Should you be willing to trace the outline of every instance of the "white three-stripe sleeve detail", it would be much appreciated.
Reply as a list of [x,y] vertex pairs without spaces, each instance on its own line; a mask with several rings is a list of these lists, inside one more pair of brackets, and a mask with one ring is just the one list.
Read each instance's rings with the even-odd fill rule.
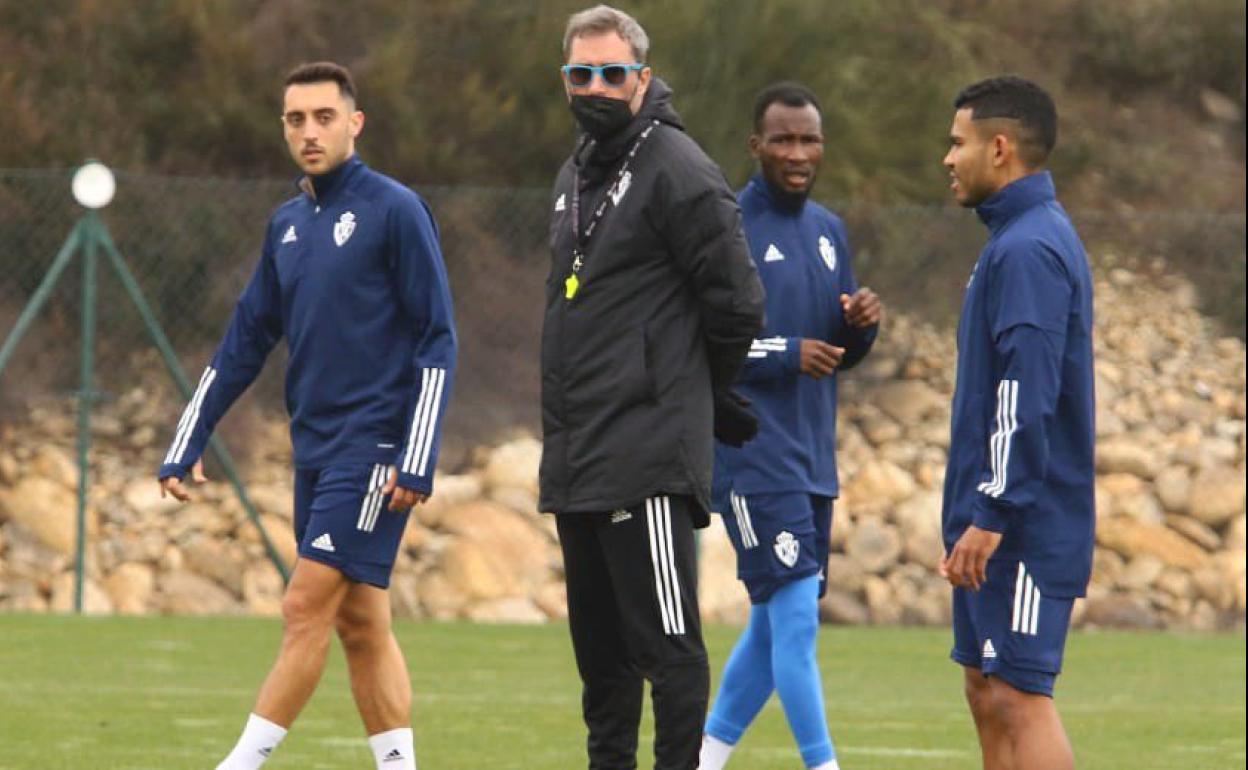
[[357,522],[357,530],[367,530],[367,522],[369,510],[371,509],[372,498],[375,491],[376,482],[380,466],[374,465],[371,475],[366,487],[366,493],[363,498]]
[[1003,445],[1001,453],[1000,476],[990,493],[993,497],[1000,496],[1005,490],[1008,479],[1008,468],[1013,435],[1017,428],[1017,412],[1018,382],[1013,380],[1007,382],[1006,396],[1008,403],[1008,417],[1007,430],[1003,438]]
[[427,407],[427,402],[431,394],[431,389],[430,385],[434,370],[426,368],[422,370],[422,379],[420,395],[413,413],[412,422],[408,432],[407,447],[401,469],[405,473],[413,462],[413,458],[417,451],[418,436],[420,435],[419,427],[422,417]]
[[659,558],[655,522],[654,499],[647,499],[645,503],[651,558],[655,581],[655,589],[665,633],[670,635],[672,633],[671,622],[661,576],[661,564]]
[[1009,384],[1003,380],[998,385],[997,397],[998,401],[997,408],[997,431],[994,437],[993,454],[993,477],[986,490],[989,495],[999,481],[1002,472],[1004,436],[1008,429],[1008,416],[1007,409]]
[[1005,380],[998,383],[995,422],[995,429],[990,439],[989,450],[990,469],[992,473],[991,481],[981,482],[978,486],[978,491],[984,493],[994,485],[999,477],[1000,469],[1000,451],[1001,439],[1004,429],[1004,420],[1003,409],[1005,402],[1003,395]]
[[424,408],[424,399],[428,398],[429,388],[429,369],[424,369],[421,373],[421,395],[416,400],[416,408],[412,409],[412,423],[407,430],[407,449],[403,453],[403,463],[400,468],[406,470],[408,465],[412,463],[412,453],[416,451],[416,428],[421,421],[421,413]]
[[1012,632],[1019,632],[1021,625],[1021,616],[1023,597],[1023,591],[1026,569],[1024,564],[1019,562],[1015,587],[1014,592],[1014,600],[1012,618]]
[[685,625],[679,577],[676,565],[676,558],[671,526],[670,497],[665,496],[660,499],[663,513],[663,520],[668,559],[668,567],[670,574],[670,584],[673,601],[673,610],[675,633],[680,634],[685,634]]
[[209,367],[202,385],[189,407],[194,407],[190,420],[184,427],[179,447],[171,462],[180,463],[200,417],[203,402],[217,375],[217,370]]
[[174,462],[173,458],[180,443],[186,426],[194,412],[194,405],[212,369],[211,367],[206,367],[189,402],[186,406],[180,418],[170,447],[164,460],[165,465]]
[[992,497],[998,497],[1004,492],[1008,477],[1009,454],[1013,435],[1017,428],[1017,412],[1018,382],[1013,380],[1002,380],[998,385],[997,427],[990,441],[990,455],[992,479],[979,485],[977,490]]
[[428,461],[438,426],[438,422],[446,374],[445,369],[438,369],[435,392],[431,404],[431,415],[426,424],[424,442],[419,464],[416,475],[423,477],[426,473]]

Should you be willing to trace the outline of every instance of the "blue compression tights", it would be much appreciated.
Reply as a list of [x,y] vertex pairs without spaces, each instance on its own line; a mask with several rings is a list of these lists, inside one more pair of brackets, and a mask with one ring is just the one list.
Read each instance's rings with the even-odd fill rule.
[[826,723],[820,675],[815,658],[815,645],[818,626],[818,575],[812,576],[781,586],[767,602],[752,607],[749,623],[736,645],[725,667],[714,705],[706,725],[706,733],[728,744],[735,745],[769,698],[774,688],[777,693],[806,767],[815,767],[834,759],[835,753]]

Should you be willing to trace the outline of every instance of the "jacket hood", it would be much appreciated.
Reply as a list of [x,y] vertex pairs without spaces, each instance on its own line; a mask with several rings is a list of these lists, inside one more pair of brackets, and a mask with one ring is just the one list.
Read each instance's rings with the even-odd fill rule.
[[655,119],[684,131],[683,122],[672,104],[673,91],[665,81],[657,77],[652,77],[650,85],[644,98],[642,106],[634,120],[635,124],[640,120],[643,124]]

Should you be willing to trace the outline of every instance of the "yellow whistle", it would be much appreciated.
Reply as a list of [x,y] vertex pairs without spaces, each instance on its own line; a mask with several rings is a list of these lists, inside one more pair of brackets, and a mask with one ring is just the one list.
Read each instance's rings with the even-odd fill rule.
[[580,283],[576,275],[574,273],[565,280],[565,299],[570,300],[575,296],[579,288]]

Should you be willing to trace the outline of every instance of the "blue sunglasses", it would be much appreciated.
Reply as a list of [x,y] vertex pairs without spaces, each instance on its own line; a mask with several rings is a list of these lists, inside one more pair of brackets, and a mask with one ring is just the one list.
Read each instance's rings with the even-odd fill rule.
[[624,84],[627,79],[629,72],[644,69],[647,65],[642,62],[632,64],[608,64],[599,66],[589,65],[564,65],[560,69],[570,85],[574,87],[585,87],[590,85],[595,75],[601,78],[603,82],[609,86],[617,87]]

